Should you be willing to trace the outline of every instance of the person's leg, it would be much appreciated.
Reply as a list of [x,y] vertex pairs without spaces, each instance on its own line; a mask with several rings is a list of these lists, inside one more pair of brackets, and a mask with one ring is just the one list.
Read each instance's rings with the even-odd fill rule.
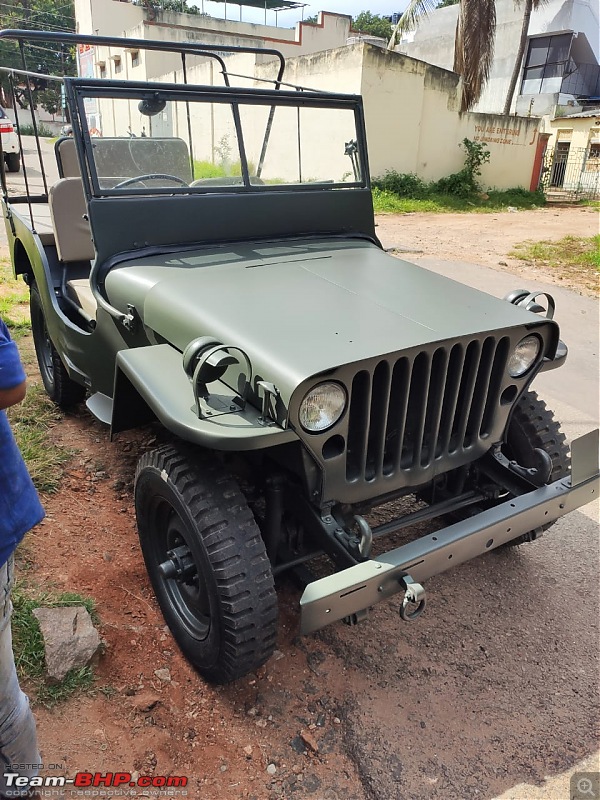
[[12,606],[10,600],[10,592],[12,587],[14,562],[12,558],[0,568],[0,797],[20,796],[18,792],[7,787],[4,775],[10,765],[20,765],[17,771],[21,775],[31,777],[38,774],[40,760],[34,719],[30,709],[28,699],[19,686],[13,657],[10,621]]

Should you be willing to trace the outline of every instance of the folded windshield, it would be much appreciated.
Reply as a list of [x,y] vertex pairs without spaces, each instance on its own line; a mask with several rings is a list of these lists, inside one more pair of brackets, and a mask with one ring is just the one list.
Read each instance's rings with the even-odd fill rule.
[[88,160],[93,194],[154,193],[224,190],[259,190],[288,187],[345,189],[365,185],[358,107],[351,99],[336,101],[302,93],[257,93],[247,98],[225,98],[188,92],[179,94],[162,90],[103,92],[80,89],[78,105],[84,139],[89,135]]

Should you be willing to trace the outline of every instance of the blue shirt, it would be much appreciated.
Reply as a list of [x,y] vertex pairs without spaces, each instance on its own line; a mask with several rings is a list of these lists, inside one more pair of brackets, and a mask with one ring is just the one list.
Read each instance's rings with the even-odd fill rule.
[[[26,532],[42,520],[44,516],[43,509],[11,430],[5,411],[0,410],[0,568],[7,561]],[[11,339],[9,332],[4,322],[0,318],[0,389],[7,390],[17,387],[26,379],[16,345]]]

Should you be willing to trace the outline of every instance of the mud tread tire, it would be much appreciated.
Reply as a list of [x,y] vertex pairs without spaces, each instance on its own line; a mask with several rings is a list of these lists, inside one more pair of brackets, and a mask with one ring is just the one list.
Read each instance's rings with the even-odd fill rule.
[[[255,670],[267,661],[276,647],[278,610],[271,565],[258,527],[242,493],[236,482],[216,460],[185,446],[168,444],[144,454],[137,465],[135,480],[135,496],[139,535],[149,575],[163,614],[183,653],[206,679],[214,683],[227,683]],[[214,628],[214,641],[199,641],[190,635],[164,589],[164,579],[159,576],[150,538],[153,534],[147,503],[148,493],[163,490],[198,545],[196,562],[211,598],[211,637]]]
[[48,345],[52,368],[52,375],[44,364],[43,350],[47,333],[46,323],[39,291],[36,285],[32,284],[30,288],[30,312],[32,328],[32,332],[38,365],[45,390],[50,399],[63,410],[68,410],[82,402],[85,397],[86,391],[85,387],[71,379],[54,345],[48,337]]
[[[551,458],[552,466],[549,482],[553,482],[567,475],[570,471],[570,455],[565,436],[560,429],[560,425],[555,419],[553,413],[539,397],[535,391],[528,391],[520,398],[515,407],[511,418],[503,451],[507,457],[516,459],[521,466],[530,467],[535,465],[533,450],[539,448],[545,451]],[[509,542],[505,546],[515,546],[530,540],[529,535],[525,535]],[[543,527],[544,531],[551,527],[551,523]]]

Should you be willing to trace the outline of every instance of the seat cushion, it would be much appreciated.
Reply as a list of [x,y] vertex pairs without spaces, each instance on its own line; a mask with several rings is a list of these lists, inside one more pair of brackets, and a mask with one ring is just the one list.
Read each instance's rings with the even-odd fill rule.
[[95,258],[95,251],[92,240],[82,182],[81,178],[63,178],[51,187],[49,193],[49,204],[52,223],[58,255],[61,261],[66,262],[88,261]]
[[96,319],[97,303],[91,289],[90,283],[88,278],[78,278],[67,280],[66,282],[67,296],[74,302],[84,311],[86,315],[92,319]]

